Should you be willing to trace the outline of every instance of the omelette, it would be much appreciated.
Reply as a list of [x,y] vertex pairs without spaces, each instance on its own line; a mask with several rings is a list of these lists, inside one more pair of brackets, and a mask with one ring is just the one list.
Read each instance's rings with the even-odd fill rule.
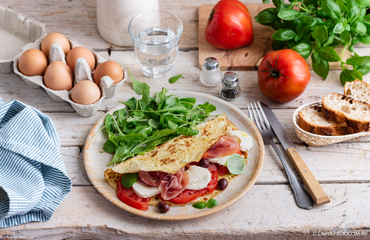
[[[238,131],[237,127],[223,114],[197,126],[199,130],[199,134],[194,136],[189,136],[181,135],[158,146],[154,150],[147,152],[143,155],[138,155],[118,164],[104,172],[105,179],[110,186],[116,190],[118,185],[122,187],[119,181],[124,174],[129,174],[138,173],[139,179],[132,186],[134,192],[140,197],[147,199],[148,205],[158,205],[159,202],[165,201],[171,206],[202,201],[206,201],[214,197],[221,190],[215,189],[219,179],[224,178],[230,183],[237,175],[230,174],[225,165],[229,155],[237,153],[245,159],[247,158],[248,152],[252,145],[252,138],[244,132]],[[208,168],[200,167],[200,161],[206,159],[210,162]],[[187,197],[193,194],[186,203],[180,198],[186,193]],[[188,186],[184,191],[184,185]]]

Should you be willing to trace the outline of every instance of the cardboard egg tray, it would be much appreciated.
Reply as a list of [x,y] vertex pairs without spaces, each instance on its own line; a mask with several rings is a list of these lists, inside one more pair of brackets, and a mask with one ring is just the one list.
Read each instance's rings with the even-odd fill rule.
[[[23,41],[30,41],[20,49],[21,52],[16,54],[16,56],[11,59],[5,60],[0,59],[0,71],[7,73],[10,72],[9,68],[12,64],[12,69],[14,73],[21,77],[25,83],[31,87],[36,88],[40,87],[44,89],[49,96],[55,101],[65,101],[69,103],[78,114],[84,117],[89,117],[95,114],[98,110],[102,102],[106,98],[110,98],[114,96],[117,91],[118,93],[127,77],[127,73],[123,68],[124,74],[124,78],[119,83],[115,84],[104,79],[101,81],[100,88],[102,94],[100,99],[95,104],[86,105],[78,104],[72,101],[70,97],[71,91],[62,90],[56,91],[48,88],[44,85],[43,76],[24,76],[18,69],[18,61],[23,52],[29,49],[40,49],[40,45],[42,40],[46,35],[45,25],[34,20],[26,18],[25,16],[15,11],[0,5],[0,22],[5,23],[6,27],[3,27],[1,23],[0,28],[4,28],[8,34],[13,34],[19,36],[19,34],[15,32],[15,29],[24,28],[23,32],[32,32],[34,29],[34,33],[28,33],[29,38],[22,36]],[[94,55],[96,63],[96,67],[100,64],[108,60],[89,48],[77,42],[71,38],[65,35],[65,37],[70,41],[71,49],[78,46],[83,46],[90,50]]]

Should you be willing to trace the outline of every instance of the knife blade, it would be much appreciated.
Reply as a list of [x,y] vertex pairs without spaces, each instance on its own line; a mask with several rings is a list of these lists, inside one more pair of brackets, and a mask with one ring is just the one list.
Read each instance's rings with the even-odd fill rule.
[[294,144],[289,137],[271,109],[265,104],[261,102],[261,106],[274,132],[293,164],[296,170],[299,174],[307,188],[309,193],[317,205],[325,204],[330,202],[330,199],[322,188],[319,183],[296,150]]

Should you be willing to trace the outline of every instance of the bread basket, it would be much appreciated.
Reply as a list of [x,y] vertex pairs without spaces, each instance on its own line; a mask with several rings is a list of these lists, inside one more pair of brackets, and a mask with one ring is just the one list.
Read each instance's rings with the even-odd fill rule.
[[370,132],[362,132],[358,133],[339,136],[326,136],[313,134],[306,131],[305,131],[299,127],[299,113],[303,110],[309,107],[314,106],[321,106],[322,102],[323,101],[316,101],[318,102],[314,102],[307,104],[303,105],[296,109],[296,110],[293,115],[293,122],[296,133],[299,139],[308,144],[308,145],[317,146],[323,146],[332,144],[340,142],[348,141],[348,140],[364,136],[370,136]]

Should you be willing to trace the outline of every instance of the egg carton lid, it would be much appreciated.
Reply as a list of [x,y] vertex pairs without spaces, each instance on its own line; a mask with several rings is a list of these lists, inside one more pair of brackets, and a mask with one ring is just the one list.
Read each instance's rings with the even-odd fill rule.
[[10,8],[0,4],[0,68],[0,72],[7,73],[11,73],[13,70],[13,62],[17,55],[24,51],[24,49],[27,49],[27,45],[31,44],[32,45],[39,40],[46,36],[46,29],[44,24],[26,16],[19,12]]

